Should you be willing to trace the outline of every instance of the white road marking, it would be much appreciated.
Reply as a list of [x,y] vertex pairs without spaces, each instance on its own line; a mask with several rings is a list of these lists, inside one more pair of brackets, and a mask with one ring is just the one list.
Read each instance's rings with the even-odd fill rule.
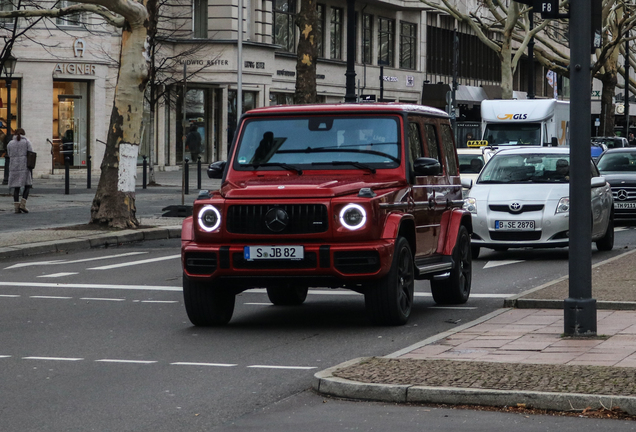
[[170,301],[152,300],[141,300],[141,303],[178,303],[178,301]]
[[37,276],[40,278],[51,278],[62,277],[66,276],[80,274],[77,272],[60,272],[62,273],[57,273],[45,275],[43,275]]
[[15,298],[20,297],[20,295],[11,295],[5,294],[7,295],[0,295],[0,297]]
[[246,305],[256,305],[267,306],[271,306],[272,304],[271,302],[263,303],[251,302],[247,302],[243,304]]
[[116,298],[96,298],[82,297],[84,298],[80,298],[80,300],[93,301],[118,301],[116,302],[126,301],[126,299]]
[[0,358],[9,358],[13,356],[10,355],[0,355]]
[[22,359],[27,360],[36,360],[55,361],[78,361],[85,360],[82,358],[73,358],[53,357],[46,357],[31,356],[27,357],[22,357]]
[[122,263],[91,268],[86,269],[88,270],[107,270],[111,269],[144,264],[151,263],[173,259],[181,258],[181,254],[173,255],[143,260]]
[[123,285],[101,284],[90,284],[56,283],[30,282],[4,282],[0,281],[0,286],[36,287],[61,288],[95,289],[135,290],[167,291],[182,292],[182,286],[175,286],[173,287],[169,286]]
[[430,306],[432,307],[428,307],[428,309],[439,309],[458,310],[474,310],[478,308],[476,307],[456,307],[438,306]]
[[289,369],[304,370],[308,370],[315,369],[318,367],[314,367],[292,366],[284,366],[264,365],[251,365],[246,367],[250,368],[254,368],[275,369]]
[[37,295],[33,296],[30,296],[30,298],[39,299],[71,299],[74,297],[58,296],[50,296]]
[[624,227],[615,227],[614,230],[616,232],[625,231],[623,230],[627,230],[630,228]]
[[525,260],[503,260],[499,261],[489,261],[483,268],[483,269],[496,267],[500,266],[525,262]]
[[194,366],[202,366],[221,367],[232,367],[239,366],[236,364],[230,364],[210,363],[188,362],[174,362],[169,364],[173,365],[177,365]]
[[73,260],[59,260],[45,261],[24,263],[20,263],[4,268],[8,269],[19,268],[29,266],[41,266],[46,265],[67,264],[94,261],[106,259],[117,258],[136,255],[142,254],[146,254],[149,252],[131,252],[127,253],[89,258]]
[[95,360],[95,362],[102,362],[119,363],[140,364],[150,364],[157,363],[157,361],[152,361],[134,360],[114,359],[98,359],[100,360]]

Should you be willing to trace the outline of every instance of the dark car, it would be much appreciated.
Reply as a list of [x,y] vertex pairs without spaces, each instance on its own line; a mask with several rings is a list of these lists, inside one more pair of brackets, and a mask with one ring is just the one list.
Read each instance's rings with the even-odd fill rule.
[[614,210],[615,218],[632,219],[636,219],[636,148],[620,148],[610,149],[603,153],[597,163],[598,168],[600,172],[610,184],[614,200]]

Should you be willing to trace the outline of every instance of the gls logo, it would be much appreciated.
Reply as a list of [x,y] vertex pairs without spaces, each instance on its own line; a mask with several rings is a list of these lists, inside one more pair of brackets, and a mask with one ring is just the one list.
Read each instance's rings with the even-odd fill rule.
[[505,114],[502,116],[497,116],[498,119],[503,120],[523,120],[527,119],[528,115],[529,114]]

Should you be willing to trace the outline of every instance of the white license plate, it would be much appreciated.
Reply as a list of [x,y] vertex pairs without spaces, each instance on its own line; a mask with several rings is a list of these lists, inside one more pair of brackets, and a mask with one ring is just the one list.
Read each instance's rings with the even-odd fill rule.
[[636,202],[615,202],[614,204],[614,208],[617,209],[636,209]]
[[304,259],[304,250],[303,246],[246,246],[244,249],[244,258],[249,261],[274,259],[283,260],[299,260]]
[[531,220],[529,221],[495,221],[495,230],[535,230],[535,221]]

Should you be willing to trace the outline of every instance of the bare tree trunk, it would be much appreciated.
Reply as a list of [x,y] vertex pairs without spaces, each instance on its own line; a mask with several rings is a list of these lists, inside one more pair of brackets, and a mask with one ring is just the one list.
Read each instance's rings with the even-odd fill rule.
[[127,3],[129,8],[125,17],[128,25],[124,27],[121,40],[120,66],[104,156],[101,166],[101,174],[98,186],[91,208],[91,223],[123,228],[135,228],[140,224],[136,218],[135,191],[136,168],[140,142],[143,113],[143,99],[148,73],[148,56],[145,50],[148,14],[146,8],[147,0],[137,3]]
[[300,30],[300,37],[298,47],[297,73],[295,97],[295,103],[299,104],[312,103],[316,103],[316,41],[317,35],[316,31],[317,15],[316,4],[314,0],[301,0],[301,9],[297,17],[297,24]]
[[613,99],[617,82],[617,74],[614,72],[607,71],[602,80],[601,105],[600,123],[599,134],[602,136],[614,136],[615,117],[614,112],[615,108]]

